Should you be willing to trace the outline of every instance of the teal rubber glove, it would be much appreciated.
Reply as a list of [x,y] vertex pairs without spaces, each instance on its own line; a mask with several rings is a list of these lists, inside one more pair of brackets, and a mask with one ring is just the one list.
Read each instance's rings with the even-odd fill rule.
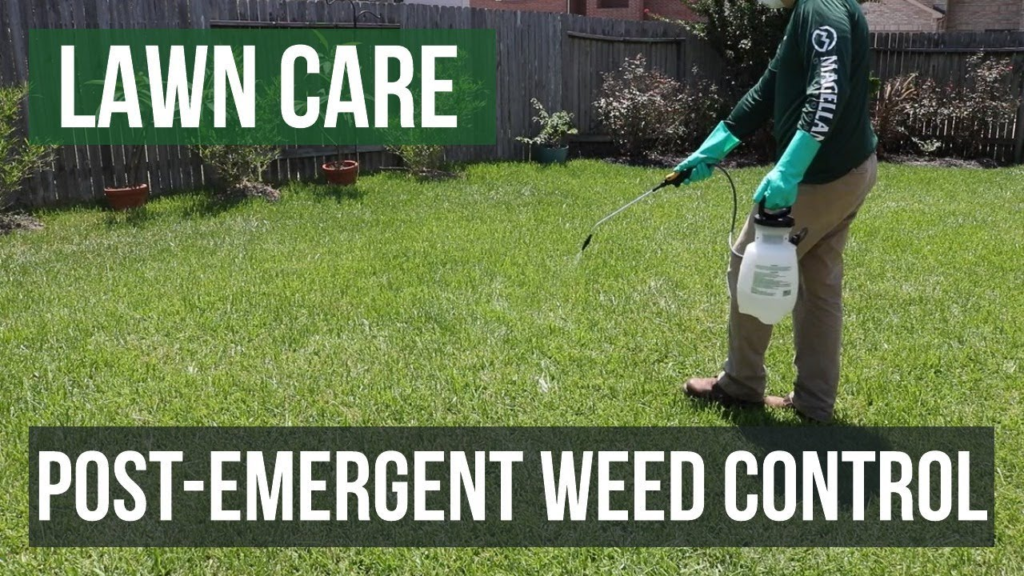
[[735,148],[740,142],[728,129],[721,121],[698,149],[675,168],[676,172],[692,169],[692,174],[683,182],[689,184],[703,180],[711,176],[713,165],[721,162],[731,150]]
[[807,132],[799,129],[784,153],[773,169],[764,178],[757,189],[753,197],[754,203],[759,203],[763,200],[767,209],[775,210],[792,206],[796,199],[799,185],[821,146],[819,142]]

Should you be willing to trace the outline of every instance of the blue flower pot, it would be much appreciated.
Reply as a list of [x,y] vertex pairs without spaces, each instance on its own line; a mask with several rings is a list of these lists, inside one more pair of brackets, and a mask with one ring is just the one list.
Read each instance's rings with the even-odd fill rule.
[[535,146],[531,150],[533,158],[537,163],[546,164],[565,163],[568,155],[568,146],[561,147]]

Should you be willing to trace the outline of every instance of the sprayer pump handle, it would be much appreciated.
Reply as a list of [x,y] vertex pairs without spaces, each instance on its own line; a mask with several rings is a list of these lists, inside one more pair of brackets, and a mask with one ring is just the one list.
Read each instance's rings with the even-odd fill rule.
[[765,206],[765,199],[761,199],[758,204],[758,210],[754,220],[755,224],[773,228],[792,228],[794,225],[794,220],[791,215],[791,207],[786,207],[778,210],[768,211]]
[[778,210],[766,211],[765,200],[763,197],[758,204],[758,214],[764,218],[779,218],[789,216],[791,213],[791,207],[785,207]]

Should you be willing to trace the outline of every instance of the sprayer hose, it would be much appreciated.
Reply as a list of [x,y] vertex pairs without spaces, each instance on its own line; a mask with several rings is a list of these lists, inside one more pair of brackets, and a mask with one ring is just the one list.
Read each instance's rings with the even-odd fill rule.
[[728,171],[720,165],[715,165],[726,177],[730,185],[732,196],[732,213],[730,230],[729,235],[729,248],[731,252],[734,241],[735,229],[738,213],[738,204],[737,191],[734,183]]

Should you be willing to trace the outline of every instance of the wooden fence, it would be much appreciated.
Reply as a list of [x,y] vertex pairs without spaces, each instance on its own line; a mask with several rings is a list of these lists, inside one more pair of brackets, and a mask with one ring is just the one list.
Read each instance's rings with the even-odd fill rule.
[[[535,97],[551,109],[567,108],[593,127],[591,103],[600,72],[617,67],[625,56],[643,53],[656,66],[674,75],[685,76],[694,66],[713,71],[718,58],[678,27],[658,22],[631,22],[567,15],[444,7],[417,4],[359,3],[354,12],[371,11],[359,19],[359,27],[399,26],[406,28],[493,28],[498,36],[496,145],[453,147],[449,156],[456,160],[513,159],[523,157],[523,148],[513,138],[532,134],[530,98]],[[344,1],[329,5],[320,0],[3,0],[0,15],[5,24],[0,30],[0,83],[9,85],[27,79],[27,32],[34,28],[202,28],[243,25],[265,27],[284,24],[352,27],[352,6]],[[71,203],[101,198],[104,183],[110,183],[126,163],[124,146],[78,146],[62,146],[52,168],[27,182],[23,202],[32,206]],[[179,146],[147,146],[145,161],[153,194],[205,186],[208,176],[194,150]],[[326,147],[285,148],[280,159],[271,167],[272,180],[308,180],[318,178],[318,167],[334,149]],[[360,147],[362,168],[372,170],[396,161],[380,147]]]
[[[935,80],[940,86],[949,86],[955,89],[964,85],[967,75],[967,60],[978,52],[1006,58],[1013,64],[1014,73],[1005,88],[1007,100],[1014,98],[1024,100],[1024,31],[996,32],[912,33],[873,33],[872,38],[874,57],[874,73],[883,80],[913,73]],[[1024,161],[1024,103],[1021,103],[1015,121],[990,126],[982,142],[984,155],[1004,163]],[[950,134],[956,127],[946,123],[928,128],[932,135],[939,139]]]
[[[702,42],[677,26],[659,22],[637,22],[592,18],[572,15],[429,6],[420,4],[360,3],[353,7],[344,1],[328,5],[322,0],[3,0],[0,4],[0,84],[7,85],[27,80],[27,34],[33,28],[206,28],[224,26],[270,27],[303,25],[352,27],[352,13],[372,12],[359,19],[359,27],[450,28],[483,28],[497,31],[497,140],[495,146],[453,146],[449,156],[456,160],[522,159],[524,148],[513,138],[534,133],[530,100],[534,96],[550,109],[565,109],[575,113],[584,140],[600,133],[591,105],[600,87],[601,73],[618,67],[625,57],[643,53],[653,67],[686,81],[694,67],[712,80],[724,74],[718,57]],[[1024,37],[1020,34],[978,34],[916,35],[874,34],[876,72],[884,78],[915,71],[953,82],[963,82],[963,61],[981,46],[1007,53],[1021,65]],[[89,145],[61,146],[52,167],[26,182],[23,202],[30,206],[65,204],[100,199],[103,186],[124,169],[126,147]],[[144,164],[153,194],[207,185],[209,176],[194,151],[183,146],[147,146]],[[310,180],[318,178],[318,167],[334,150],[326,147],[287,147],[269,173],[274,180]],[[1018,153],[1024,134],[1024,112],[1016,126],[1001,127],[992,134],[994,156],[1004,160],[1012,158],[1015,141]],[[396,163],[381,147],[363,146],[359,158],[363,168],[371,170]],[[1018,80],[1015,95],[1024,91]]]

